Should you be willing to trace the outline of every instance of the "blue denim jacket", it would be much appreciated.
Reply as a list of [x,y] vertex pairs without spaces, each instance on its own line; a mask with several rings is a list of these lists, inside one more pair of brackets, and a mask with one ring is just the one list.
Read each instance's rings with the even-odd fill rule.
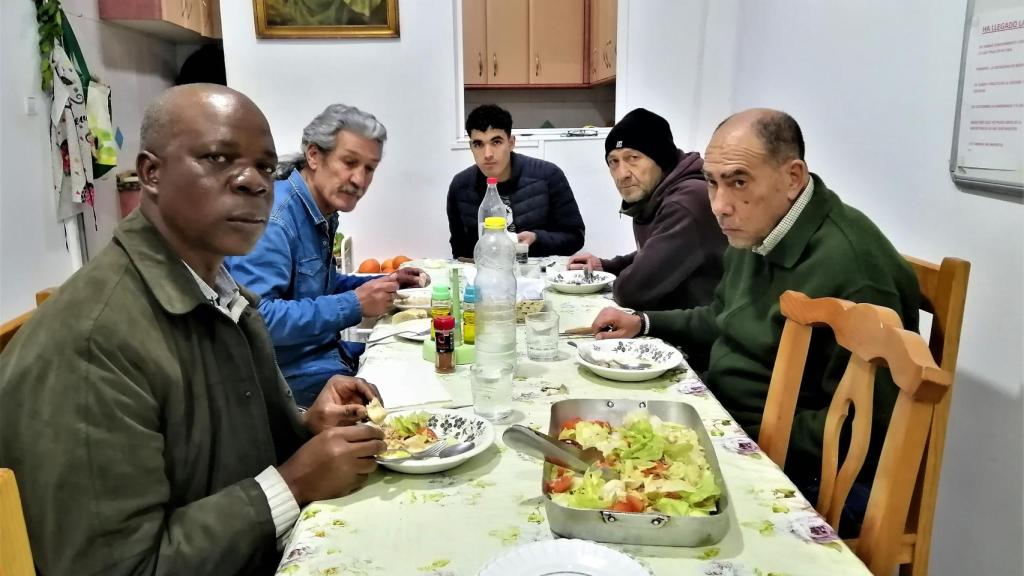
[[300,405],[309,405],[332,374],[354,374],[358,356],[340,340],[340,331],[359,323],[362,316],[361,307],[353,290],[373,278],[338,274],[333,264],[332,251],[333,239],[338,226],[338,214],[325,219],[298,171],[293,171],[286,180],[276,181],[274,188],[274,203],[265,233],[247,256],[227,258],[226,266],[236,281],[263,298],[258,307],[269,329],[280,369],[294,391]]

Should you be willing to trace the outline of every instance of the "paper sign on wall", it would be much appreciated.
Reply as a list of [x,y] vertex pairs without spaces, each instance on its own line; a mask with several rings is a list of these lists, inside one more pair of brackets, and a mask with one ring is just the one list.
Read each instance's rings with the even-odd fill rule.
[[1024,7],[978,13],[972,20],[965,66],[957,163],[959,167],[1012,171],[1021,171],[1024,167]]

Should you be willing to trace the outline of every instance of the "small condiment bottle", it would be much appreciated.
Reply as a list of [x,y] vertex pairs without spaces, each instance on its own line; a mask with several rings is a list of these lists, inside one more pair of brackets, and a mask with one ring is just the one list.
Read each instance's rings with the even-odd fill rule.
[[450,314],[433,318],[433,326],[435,334],[436,355],[435,362],[435,370],[437,373],[446,374],[455,372],[455,351],[454,334],[455,320]]
[[475,294],[475,286],[470,284],[466,286],[464,293],[462,307],[462,321],[463,339],[466,344],[475,344],[476,323],[475,304],[476,299]]
[[[451,305],[451,294],[450,287],[446,285],[434,285],[432,292],[430,314],[432,320],[442,316],[450,316],[452,312]],[[435,339],[435,331],[432,321],[431,326],[431,339]]]

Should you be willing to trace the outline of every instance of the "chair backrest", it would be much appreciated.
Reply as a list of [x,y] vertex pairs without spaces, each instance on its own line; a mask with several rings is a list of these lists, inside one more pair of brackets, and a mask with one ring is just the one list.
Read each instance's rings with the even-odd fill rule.
[[[17,332],[29,319],[34,311],[28,311],[0,325],[0,351],[3,351]],[[47,288],[36,293],[36,305],[39,306],[55,292],[55,288]],[[1,573],[0,576],[6,576]]]
[[[880,366],[888,367],[899,391],[882,450],[856,552],[875,575],[889,575],[897,566],[906,522],[935,407],[945,395],[952,381],[952,374],[938,367],[921,335],[903,329],[898,315],[890,309],[832,298],[811,299],[802,293],[787,291],[780,297],[781,311],[786,320],[764,416],[788,423],[764,441],[775,449],[787,445],[811,333],[813,326],[827,326],[833,330],[838,344],[851,352],[850,361],[834,395],[826,418],[822,463],[822,481],[817,508],[834,527],[838,527],[841,510],[867,455],[871,434],[873,390],[876,370]],[[851,437],[845,460],[839,465],[840,435],[852,404],[854,411]]]
[[[932,314],[929,347],[936,362],[943,370],[955,375],[971,262],[947,256],[939,265],[909,256],[904,256],[916,273],[921,293],[921,309]],[[924,462],[908,518],[907,533],[913,537],[907,539],[912,546],[906,566],[901,567],[902,576],[919,576],[927,574],[931,540],[946,433],[952,395],[952,388],[936,406],[929,436]]]
[[31,576],[35,574],[25,522],[18,489],[14,474],[10,469],[0,468],[0,576]]

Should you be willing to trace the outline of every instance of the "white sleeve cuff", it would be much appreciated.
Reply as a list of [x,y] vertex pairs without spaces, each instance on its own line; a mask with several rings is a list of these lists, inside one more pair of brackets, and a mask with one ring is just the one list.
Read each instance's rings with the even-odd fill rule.
[[268,501],[276,531],[276,537],[280,538],[290,530],[297,520],[300,512],[298,505],[288,485],[275,467],[268,467],[254,478],[264,492]]

